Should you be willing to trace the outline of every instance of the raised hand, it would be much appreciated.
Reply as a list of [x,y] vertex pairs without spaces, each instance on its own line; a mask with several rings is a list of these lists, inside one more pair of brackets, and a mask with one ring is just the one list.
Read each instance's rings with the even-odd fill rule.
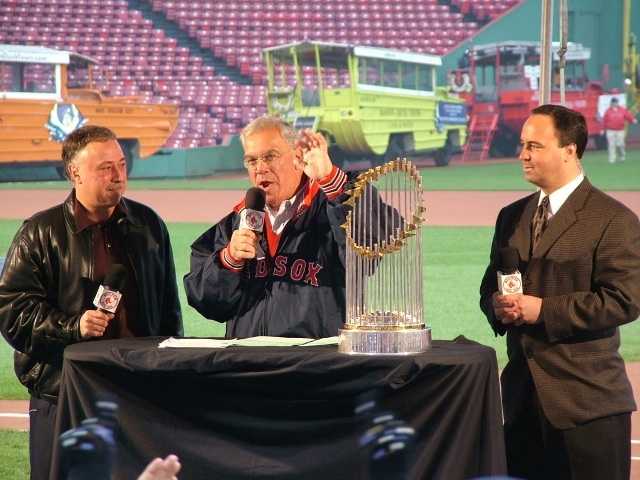
[[296,167],[303,171],[311,180],[319,180],[327,176],[332,171],[333,165],[329,156],[327,142],[322,134],[308,129],[301,131],[296,147]]

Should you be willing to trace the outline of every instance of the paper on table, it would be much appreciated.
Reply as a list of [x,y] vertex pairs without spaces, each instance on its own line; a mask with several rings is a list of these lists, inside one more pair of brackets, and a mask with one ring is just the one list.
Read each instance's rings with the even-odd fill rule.
[[159,348],[225,348],[231,346],[240,346],[261,347],[270,346],[274,347],[303,346],[337,345],[339,337],[332,337],[317,339],[268,336],[257,336],[243,339],[220,339],[198,338],[177,338],[171,337],[159,343]]
[[166,347],[175,348],[225,348],[234,344],[235,340],[200,338],[177,338],[171,337],[159,343],[159,348],[168,348]]
[[295,338],[287,337],[265,336],[257,336],[248,338],[233,340],[233,345],[240,346],[293,346],[305,344],[314,340],[309,338]]
[[332,336],[334,337],[329,337],[312,340],[306,343],[299,345],[305,347],[311,346],[334,345],[338,345],[339,343],[339,337],[337,336]]

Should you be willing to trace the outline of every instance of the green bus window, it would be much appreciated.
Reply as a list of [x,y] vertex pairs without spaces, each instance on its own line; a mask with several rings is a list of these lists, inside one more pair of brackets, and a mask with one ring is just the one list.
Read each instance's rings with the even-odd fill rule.
[[415,64],[407,63],[402,65],[402,88],[414,90],[418,89],[417,82],[417,65]]
[[320,106],[319,83],[316,66],[312,66],[306,65],[301,67],[302,86],[301,95],[301,101],[303,106],[308,107]]
[[293,64],[293,59],[292,55],[279,52],[279,55],[273,55],[273,62],[274,85],[277,90],[282,91],[287,91],[293,88],[296,82],[295,77],[295,70]]
[[369,58],[365,59],[361,58],[360,61],[366,60],[366,67],[365,80],[360,80],[360,84],[375,85],[381,85],[381,79],[382,65],[380,59]]
[[358,67],[358,82],[362,84],[367,84],[368,82],[368,61],[367,59],[363,57],[364,58],[359,58]]
[[400,87],[400,66],[398,62],[389,60],[382,60],[383,64],[384,77],[383,78],[383,86],[387,87],[398,88]]
[[433,78],[433,66],[421,64],[418,67],[418,89],[422,91],[434,91]]
[[[344,88],[349,86],[348,74],[348,70],[345,68],[321,67],[322,74],[323,88],[329,89]],[[345,74],[347,77],[345,80]]]

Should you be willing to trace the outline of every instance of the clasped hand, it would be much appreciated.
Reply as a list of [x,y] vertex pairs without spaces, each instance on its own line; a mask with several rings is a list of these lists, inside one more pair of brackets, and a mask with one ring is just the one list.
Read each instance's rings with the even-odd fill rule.
[[493,309],[496,317],[502,324],[519,326],[525,324],[532,324],[539,323],[542,302],[541,298],[529,295],[519,294],[502,295],[495,291],[492,298]]

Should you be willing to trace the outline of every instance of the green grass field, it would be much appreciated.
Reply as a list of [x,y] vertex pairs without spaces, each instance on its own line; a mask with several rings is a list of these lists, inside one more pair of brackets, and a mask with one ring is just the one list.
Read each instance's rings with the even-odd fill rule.
[[28,480],[29,474],[28,432],[20,432],[0,430],[0,478],[8,480]]
[[[506,163],[502,162],[488,165],[456,164],[444,168],[428,167],[422,170],[423,183],[426,190],[531,190],[531,186],[523,181],[519,161]],[[583,162],[585,170],[592,183],[604,190],[640,190],[640,150],[628,150],[625,164],[608,165],[605,152],[587,152]],[[129,182],[129,189],[145,189],[164,190],[168,189],[187,190],[242,190],[248,188],[249,183],[241,170],[235,175],[195,179],[139,180],[134,179]],[[46,182],[12,182],[0,183],[0,189],[69,189],[69,183],[63,180]]]
[[[460,334],[496,349],[500,365],[505,365],[506,353],[503,338],[495,338],[478,306],[478,288],[487,261],[492,232],[492,227],[434,227],[423,230],[424,258],[424,292],[426,320],[433,330],[433,336],[437,339],[452,339]],[[189,245],[206,228],[207,224],[173,223],[169,227],[173,246],[185,327],[185,334],[191,336],[224,336],[224,325],[204,318],[187,305],[181,279],[188,270],[189,254]],[[27,393],[17,380],[13,371],[11,348],[6,342],[0,342],[0,399],[27,399]],[[632,324],[623,330],[623,353],[628,360],[640,359],[640,325]],[[20,221],[0,221],[0,252],[5,252]]]

